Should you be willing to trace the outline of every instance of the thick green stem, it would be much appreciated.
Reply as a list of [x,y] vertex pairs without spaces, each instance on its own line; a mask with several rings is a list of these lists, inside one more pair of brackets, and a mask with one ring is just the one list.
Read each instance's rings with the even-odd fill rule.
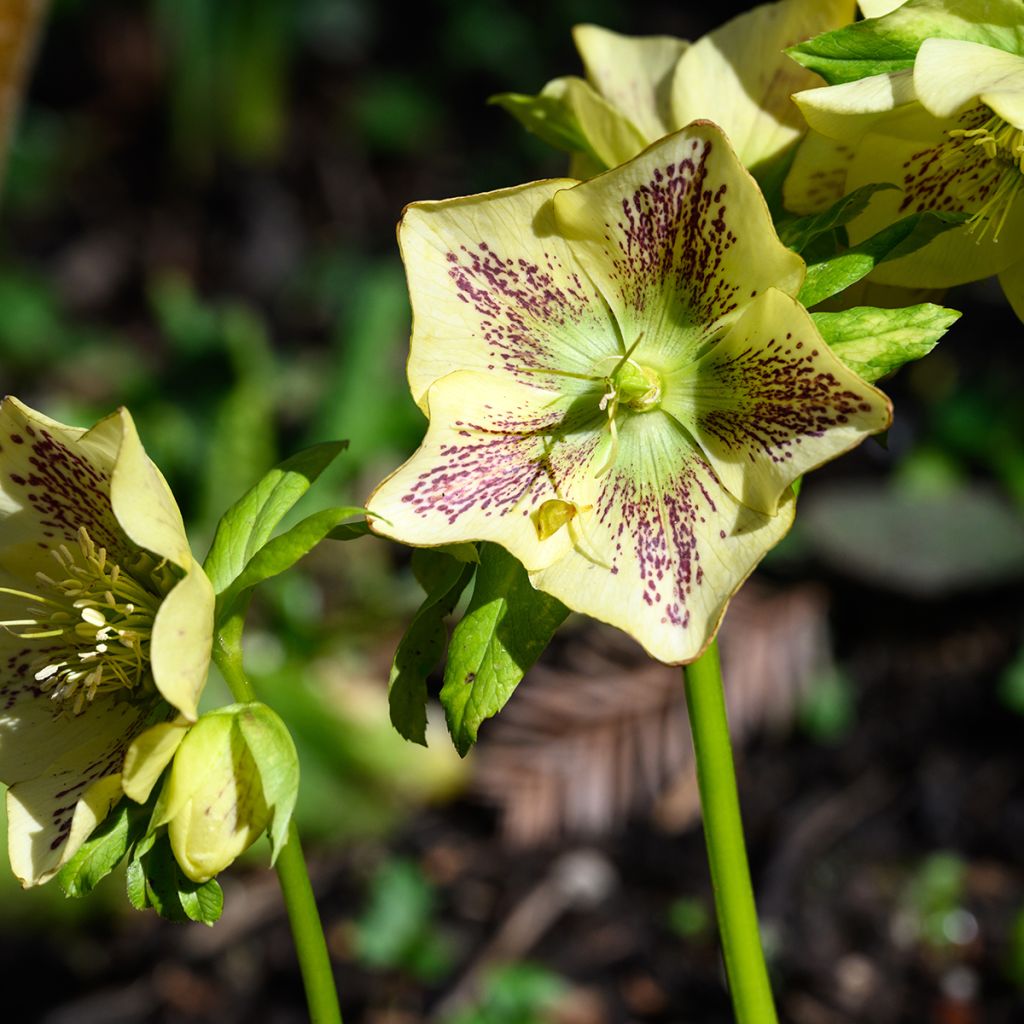
[[[293,820],[289,826],[288,837],[277,858],[276,868],[287,911],[305,990],[311,1024],[341,1024],[342,1020],[332,968],[320,918],[296,826]],[[243,607],[231,615],[218,630],[214,640],[213,656],[236,701],[244,703],[256,700],[255,692],[245,673],[242,661],[241,638],[245,612]]]
[[685,684],[703,814],[703,821],[717,914],[734,1013],[739,1024],[776,1024],[777,1020],[761,942],[745,846],[717,646],[714,642],[704,654],[685,669]]

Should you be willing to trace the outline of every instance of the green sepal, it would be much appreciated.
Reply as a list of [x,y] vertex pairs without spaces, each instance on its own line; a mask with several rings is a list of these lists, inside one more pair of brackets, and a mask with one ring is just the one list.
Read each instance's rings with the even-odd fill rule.
[[218,597],[238,578],[253,557],[266,543],[274,529],[283,517],[306,492],[316,479],[347,446],[347,441],[321,443],[297,453],[270,471],[222,516],[204,566]]
[[203,883],[193,882],[182,873],[174,857],[165,829],[147,836],[137,844],[129,863],[126,881],[128,898],[133,907],[138,910],[152,908],[164,919],[176,922],[193,921],[211,926],[220,918],[223,908],[223,893],[218,883],[212,879]]
[[959,226],[969,218],[969,214],[923,211],[903,218],[857,244],[826,258],[820,258],[808,264],[805,282],[798,296],[800,303],[809,308],[842,291],[869,274],[876,265],[911,254],[927,244],[943,232]]
[[62,868],[57,876],[58,883],[67,897],[78,898],[86,895],[124,859],[132,845],[145,833],[149,810],[124,798],[120,803]]
[[480,546],[480,564],[473,596],[465,616],[454,630],[449,647],[447,665],[440,697],[454,744],[460,754],[465,755],[475,742],[480,724],[502,708],[526,672],[540,655],[569,610],[558,600],[533,588],[525,570],[515,558],[497,545],[487,543]]
[[417,549],[412,556],[414,574],[427,595],[398,645],[390,672],[388,697],[391,722],[400,735],[407,739],[426,746],[427,678],[443,657],[447,635],[444,620],[449,615],[476,571],[476,565],[435,549]]
[[275,863],[281,849],[287,841],[287,833],[298,794],[299,780],[299,766],[298,755],[290,732],[274,710],[263,704],[255,702],[236,707],[236,722],[257,766],[263,791],[263,799],[272,816],[267,832],[271,848],[271,865]]
[[240,598],[260,583],[287,570],[339,527],[347,519],[366,514],[366,510],[360,507],[341,507],[326,509],[311,515],[257,549],[242,570],[217,597],[217,621],[221,622]]
[[960,312],[928,303],[895,309],[856,307],[840,312],[816,312],[811,314],[821,334],[832,350],[847,366],[868,382],[872,383],[894,372],[906,363],[921,358],[930,352],[950,326],[961,316]]
[[841,84],[874,75],[901,71],[912,67],[918,50],[925,38],[939,38],[971,41],[1024,56],[1024,3],[1020,0],[910,0],[884,17],[862,21],[815,37],[788,49],[787,54],[803,66],[821,75],[829,85]]
[[487,99],[489,104],[499,106],[514,117],[525,129],[556,149],[571,153],[583,153],[600,162],[587,140],[577,119],[567,103],[561,98],[542,94],[530,95],[509,92],[495,95]]
[[858,188],[841,198],[827,210],[813,215],[785,220],[777,224],[780,241],[801,255],[821,236],[847,224],[863,212],[876,192],[898,188],[892,183],[873,183]]

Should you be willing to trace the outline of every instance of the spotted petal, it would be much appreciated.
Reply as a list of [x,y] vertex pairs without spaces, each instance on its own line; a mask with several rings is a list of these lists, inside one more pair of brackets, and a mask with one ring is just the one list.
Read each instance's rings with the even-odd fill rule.
[[583,61],[588,80],[606,100],[627,115],[649,142],[668,134],[672,129],[670,105],[671,75],[677,61],[688,45],[685,41],[669,36],[630,37],[590,24],[582,24],[573,29],[574,41]]
[[744,305],[770,285],[795,295],[803,281],[804,262],[779,242],[763,197],[717,127],[700,121],[659,142],[627,164],[555,195],[554,206],[559,229],[573,242],[579,259],[611,307],[626,346],[642,337],[641,359],[655,370],[691,360],[708,340],[739,315]]
[[666,382],[664,407],[697,439],[721,483],[737,498],[752,508],[772,515],[794,480],[889,426],[892,411],[888,399],[849,370],[830,352],[804,308],[791,297],[771,288],[751,303],[729,332],[694,365],[682,368]]
[[83,741],[54,758],[44,772],[12,785],[7,794],[9,856],[14,872],[24,886],[39,884],[51,878],[76,851],[121,795],[120,770],[128,744],[145,725],[146,709],[109,699],[94,704],[89,710],[90,729]]
[[620,430],[619,455],[612,470],[603,477],[592,508],[579,516],[580,543],[548,567],[530,574],[532,583],[572,608],[623,629],[639,641],[655,658],[668,663],[684,663],[696,658],[712,638],[729,599],[764,554],[785,535],[793,519],[794,501],[785,499],[775,517],[760,514],[737,502],[721,485],[684,430],[667,414],[654,410],[624,419]]
[[792,94],[820,83],[817,75],[799,66],[784,54],[784,49],[814,35],[849,23],[855,14],[854,0],[786,0],[765,4],[735,18],[695,42],[678,61],[672,86],[674,124],[682,126],[697,118],[707,118],[722,127],[744,165],[751,168],[778,155],[801,135],[806,127],[791,100]]
[[592,502],[594,466],[598,466],[608,444],[603,417],[595,415],[600,392],[583,402],[571,387],[557,392],[473,372],[455,372],[436,383],[429,392],[430,426],[421,448],[379,487],[368,501],[374,531],[418,547],[489,539],[503,545],[529,569],[541,568],[563,555],[573,542],[572,531],[563,528],[548,535],[537,515],[544,502],[565,501],[582,507]]
[[407,270],[414,322],[408,373],[414,398],[425,411],[427,388],[454,369],[468,369],[501,374],[504,378],[537,384],[536,370],[548,367],[589,372],[596,356],[605,354],[605,348],[594,344],[610,330],[607,312],[600,295],[579,268],[568,244],[557,233],[551,202],[554,193],[576,182],[567,179],[534,183],[478,196],[414,204],[407,209],[399,228],[399,240]]
[[783,198],[786,209],[802,215],[824,212],[845,195],[848,169],[850,163],[854,156],[854,149],[845,143],[811,131],[805,136],[798,149],[784,184]]

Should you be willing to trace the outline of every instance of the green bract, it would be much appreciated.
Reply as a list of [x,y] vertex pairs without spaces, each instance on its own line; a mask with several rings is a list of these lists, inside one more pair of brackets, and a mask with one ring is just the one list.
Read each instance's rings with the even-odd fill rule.
[[[901,189],[877,194],[864,214],[849,224],[850,241],[854,244],[906,215],[927,210],[970,215],[964,225],[944,233],[914,254],[883,264],[871,278],[884,284],[938,289],[996,274],[1019,317],[1024,315],[1024,54],[966,39],[928,38],[919,44],[912,67],[801,93],[796,98],[814,132],[801,147],[785,187],[786,206],[803,214],[823,209],[841,195],[871,182],[890,181]],[[920,4],[908,4],[889,17],[909,18]],[[949,5],[951,9],[968,11],[978,4]],[[1024,32],[1024,6],[1021,2],[1019,31]]]
[[821,81],[784,55],[785,46],[853,20],[855,0],[785,0],[763,5],[733,19],[691,45],[668,36],[627,37],[593,25],[578,25],[572,34],[586,70],[586,79],[567,77],[550,82],[537,97],[505,93],[494,100],[551,144],[574,153],[572,174],[584,178],[633,158],[652,142],[700,117],[714,121],[725,131],[745,166],[755,169],[773,160],[806,130],[799,113],[790,100],[791,94]]
[[0,718],[0,779],[8,785],[9,851],[13,870],[25,886],[46,881],[69,859],[121,795],[122,763],[134,741],[141,741],[134,760],[144,775],[146,728],[176,715],[193,720],[210,661],[214,599],[210,582],[192,556],[176,504],[162,476],[144,452],[129,414],[122,409],[87,430],[62,425],[8,397],[0,405],[0,604],[3,714]]
[[370,499],[374,530],[412,545],[428,546],[490,539],[524,563],[534,587],[634,635],[655,657],[671,663],[693,660],[709,642],[730,596],[792,522],[792,481],[889,424],[889,401],[838,362],[795,297],[804,277],[804,262],[778,240],[762,196],[716,125],[697,123],[651,147],[632,161],[588,182],[545,181],[478,196],[411,205],[398,229],[415,317],[408,376],[414,397],[431,421],[423,446]]

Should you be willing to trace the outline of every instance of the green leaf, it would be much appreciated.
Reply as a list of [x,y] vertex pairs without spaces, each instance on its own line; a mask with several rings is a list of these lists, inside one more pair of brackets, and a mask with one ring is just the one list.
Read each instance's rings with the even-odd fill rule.
[[555,148],[563,151],[583,153],[597,159],[569,105],[561,98],[542,94],[532,95],[513,93],[502,93],[489,98],[487,103],[499,106],[510,114],[528,131]]
[[222,516],[204,566],[217,594],[221,594],[242,572],[254,554],[264,545],[279,522],[309,488],[319,475],[348,445],[342,441],[315,445],[287,459],[268,473]]
[[282,534],[268,541],[253,554],[243,569],[219,595],[217,601],[219,618],[230,609],[240,597],[260,583],[287,570],[326,537],[332,534],[344,520],[367,513],[365,509],[357,507],[340,507],[327,509],[308,516]]
[[898,188],[892,183],[875,183],[859,187],[840,199],[824,212],[787,221],[778,225],[779,238],[783,243],[798,253],[804,253],[812,241],[820,236],[848,223],[864,211],[873,195],[880,191]]
[[443,657],[447,635],[444,619],[449,615],[477,568],[436,550],[419,549],[413,553],[413,568],[417,579],[426,592],[426,597],[401,640],[396,651],[389,678],[389,707],[392,724],[402,737],[426,746],[426,730],[427,678]]
[[204,883],[195,883],[181,875],[179,870],[179,898],[184,912],[190,920],[211,926],[221,917],[224,901],[223,892],[216,879],[211,879]]
[[833,256],[808,265],[806,278],[798,299],[806,307],[811,307],[852,285],[867,275],[877,264],[911,254],[944,232],[960,225],[968,218],[967,214],[926,211],[908,216],[892,224],[860,243]]
[[267,831],[271,846],[271,864],[273,864],[287,839],[287,834],[299,788],[299,764],[297,752],[289,731],[278,715],[268,706],[255,702],[239,707],[235,720],[253,757],[260,776],[264,801],[271,814],[271,821]]
[[958,311],[931,304],[922,304],[898,309],[857,307],[837,313],[817,312],[811,315],[823,337],[837,356],[851,369],[868,382],[873,382],[895,371],[906,363],[920,358],[930,352],[948,329],[961,315]]
[[344,524],[333,529],[327,534],[327,538],[342,541],[354,540],[372,534],[369,524],[366,520]]
[[56,879],[67,896],[77,898],[84,896],[91,892],[102,878],[109,874],[123,859],[131,846],[144,831],[148,813],[125,799],[120,804],[93,833],[61,870]]
[[214,879],[200,885],[183,875],[175,859],[165,829],[147,835],[137,843],[128,866],[126,882],[129,901],[137,911],[153,907],[162,918],[177,922],[194,921],[212,925],[221,915],[223,908],[223,893]]
[[796,62],[821,75],[830,86],[873,75],[900,71],[912,67],[918,48],[926,38],[942,38],[972,41],[1024,56],[1024,12],[1021,0],[911,0],[884,17],[863,21],[823,34],[792,47],[786,51]]
[[458,752],[464,756],[475,742],[480,724],[502,708],[527,670],[536,661],[569,610],[557,600],[533,588],[525,570],[517,560],[498,546],[488,543],[480,546],[480,564],[473,596],[466,614],[453,633],[441,697],[451,735]]

